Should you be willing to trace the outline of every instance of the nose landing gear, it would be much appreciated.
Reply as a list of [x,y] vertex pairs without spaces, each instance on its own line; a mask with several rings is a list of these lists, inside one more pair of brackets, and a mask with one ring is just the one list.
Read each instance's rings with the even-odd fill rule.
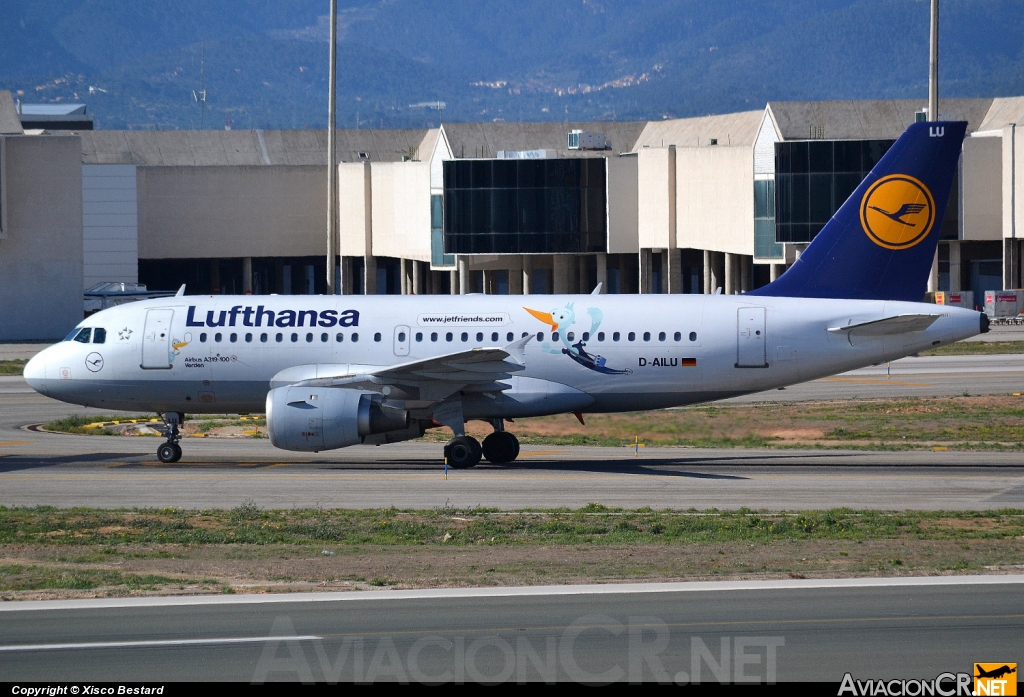
[[184,419],[184,415],[176,412],[169,412],[163,415],[166,425],[165,435],[168,440],[159,447],[156,454],[159,461],[163,463],[173,463],[179,461],[182,456],[182,450],[177,441],[180,440],[179,425]]

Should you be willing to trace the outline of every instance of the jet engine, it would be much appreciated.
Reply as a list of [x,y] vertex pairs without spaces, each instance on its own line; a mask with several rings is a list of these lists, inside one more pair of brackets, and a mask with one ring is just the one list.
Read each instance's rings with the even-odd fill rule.
[[408,411],[383,403],[379,395],[352,389],[296,386],[284,386],[269,391],[266,402],[267,430],[272,443],[276,447],[287,450],[316,452],[340,448],[365,442],[391,442],[419,437],[423,432],[419,422],[410,420]]

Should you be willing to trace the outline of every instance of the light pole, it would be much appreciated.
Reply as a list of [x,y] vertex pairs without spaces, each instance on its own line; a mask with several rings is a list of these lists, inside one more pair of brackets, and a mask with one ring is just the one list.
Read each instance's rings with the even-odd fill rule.
[[[938,41],[939,19],[939,0],[931,0],[929,81],[928,121],[939,121],[938,98]],[[937,245],[931,271],[929,275],[927,290],[930,294],[939,290],[938,277],[938,247]]]
[[335,295],[339,290],[336,286],[336,255],[339,243],[338,228],[338,197],[336,147],[336,102],[337,0],[330,0],[330,39],[328,149],[328,224],[326,270],[326,288],[328,294]]

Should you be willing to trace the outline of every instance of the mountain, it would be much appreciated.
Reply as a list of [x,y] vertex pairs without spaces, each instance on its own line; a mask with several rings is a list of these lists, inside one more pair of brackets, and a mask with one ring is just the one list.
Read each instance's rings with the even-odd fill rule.
[[[339,126],[418,127],[438,124],[437,103],[443,101],[445,121],[653,119],[761,108],[768,100],[926,97],[929,11],[928,0],[500,0],[339,0]],[[84,101],[100,128],[221,128],[228,120],[236,128],[321,128],[326,120],[329,4],[326,0],[134,0],[4,0],[0,7],[0,89],[12,89],[26,101]],[[1024,13],[1021,0],[942,0],[940,96],[995,96],[1024,94]],[[205,109],[192,96],[203,84],[208,93]]]

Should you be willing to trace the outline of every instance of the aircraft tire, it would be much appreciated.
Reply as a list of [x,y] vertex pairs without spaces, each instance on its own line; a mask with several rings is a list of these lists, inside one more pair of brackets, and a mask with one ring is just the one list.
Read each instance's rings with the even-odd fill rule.
[[177,461],[181,456],[181,449],[174,443],[167,442],[161,445],[158,449],[156,454],[159,461],[163,463],[172,463]]
[[507,464],[513,462],[518,456],[520,449],[519,440],[511,433],[503,431],[490,433],[484,440],[482,446],[483,456],[490,462],[496,464]]
[[482,448],[477,440],[469,436],[456,436],[445,445],[444,454],[449,466],[455,469],[462,469],[472,467],[479,463],[482,453]]

